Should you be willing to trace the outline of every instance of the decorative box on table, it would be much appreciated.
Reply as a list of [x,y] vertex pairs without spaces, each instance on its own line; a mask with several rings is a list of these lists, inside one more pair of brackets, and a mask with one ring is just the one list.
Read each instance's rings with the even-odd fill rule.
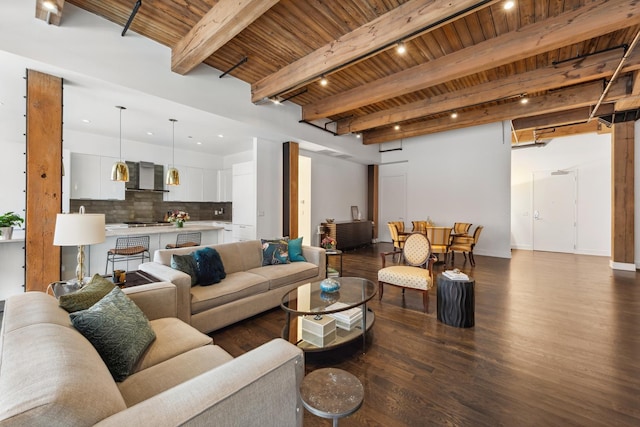
[[319,347],[325,346],[333,342],[336,338],[336,320],[330,316],[322,316],[318,319],[312,315],[302,316],[302,339],[307,342]]
[[[353,307],[353,308],[339,312],[328,314],[336,320],[336,327],[349,331],[356,327],[361,325],[362,321],[362,309],[359,307]],[[325,308],[328,310],[339,309],[347,306],[348,305],[340,302],[337,302]]]

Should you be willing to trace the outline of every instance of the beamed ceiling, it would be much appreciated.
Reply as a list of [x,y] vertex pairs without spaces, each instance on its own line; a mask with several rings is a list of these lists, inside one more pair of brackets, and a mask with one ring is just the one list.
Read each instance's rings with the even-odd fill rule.
[[[300,119],[337,134],[360,133],[366,145],[503,120],[513,120],[513,141],[519,143],[560,135],[609,130],[606,125],[618,118],[638,117],[635,113],[615,114],[640,108],[640,46],[636,46],[640,25],[640,2],[636,0],[517,0],[511,10],[504,9],[505,1],[397,0],[142,0],[128,30],[172,48],[171,68],[174,72],[187,75],[201,62],[251,84],[251,102],[260,105],[276,100],[298,104],[302,109]],[[66,0],[72,4],[125,27],[137,2],[133,0]],[[61,14],[59,25],[64,26],[64,0],[56,0]],[[403,55],[396,51],[400,41],[407,47]],[[42,16],[40,0],[35,14]],[[320,85],[321,77],[327,78],[328,85]],[[606,115],[609,121],[597,119]]]

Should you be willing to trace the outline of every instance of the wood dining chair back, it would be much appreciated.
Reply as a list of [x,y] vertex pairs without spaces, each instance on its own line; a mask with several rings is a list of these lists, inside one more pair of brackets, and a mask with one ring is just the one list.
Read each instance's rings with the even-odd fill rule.
[[468,235],[470,229],[472,225],[471,223],[463,223],[455,222],[453,228],[453,233],[459,235]]
[[426,228],[426,234],[429,239],[431,243],[431,249],[432,253],[437,254],[442,254],[443,259],[446,263],[449,251],[449,247],[451,243],[451,233],[452,229],[450,227],[438,226],[432,226]]
[[475,266],[475,260],[473,255],[473,251],[479,239],[481,233],[483,229],[483,226],[477,226],[474,231],[473,236],[458,236],[454,237],[452,243],[449,248],[449,251],[451,255],[451,262],[453,266],[455,259],[455,252],[462,252],[466,263],[467,255],[469,255],[469,259],[471,266]]
[[378,283],[379,285],[378,294],[380,301],[382,298],[385,284],[396,286],[402,288],[404,298],[404,291],[406,288],[420,290],[423,296],[423,310],[428,313],[429,297],[428,291],[433,287],[433,265],[434,259],[431,254],[431,246],[428,238],[422,234],[416,233],[408,236],[404,244],[401,260],[402,264],[387,266],[386,264],[387,256],[395,254],[395,252],[385,252],[380,254],[382,259],[382,267],[378,272]]

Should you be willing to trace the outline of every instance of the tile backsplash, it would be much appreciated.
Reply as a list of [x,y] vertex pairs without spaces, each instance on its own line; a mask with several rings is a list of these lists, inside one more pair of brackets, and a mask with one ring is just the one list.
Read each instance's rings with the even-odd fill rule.
[[124,200],[70,199],[70,212],[78,212],[80,205],[84,206],[87,213],[105,213],[105,220],[107,224],[134,221],[148,222],[155,221],[162,221],[168,211],[179,210],[188,212],[191,220],[207,220],[232,221],[232,202],[167,202],[163,200],[163,193],[157,192],[144,192],[126,191]]

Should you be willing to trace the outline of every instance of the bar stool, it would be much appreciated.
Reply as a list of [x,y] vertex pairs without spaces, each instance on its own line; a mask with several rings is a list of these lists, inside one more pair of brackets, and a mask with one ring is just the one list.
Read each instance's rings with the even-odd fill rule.
[[115,268],[114,267],[115,262],[127,261],[134,259],[140,259],[143,263],[146,257],[150,260],[149,244],[150,240],[150,236],[129,236],[125,237],[118,237],[116,240],[116,247],[108,250],[105,271],[105,276],[107,273],[108,265],[111,260],[112,266],[112,272]]
[[201,243],[201,232],[191,232],[187,233],[178,233],[175,244],[167,244],[165,248],[168,249],[179,248],[184,247],[199,246]]

